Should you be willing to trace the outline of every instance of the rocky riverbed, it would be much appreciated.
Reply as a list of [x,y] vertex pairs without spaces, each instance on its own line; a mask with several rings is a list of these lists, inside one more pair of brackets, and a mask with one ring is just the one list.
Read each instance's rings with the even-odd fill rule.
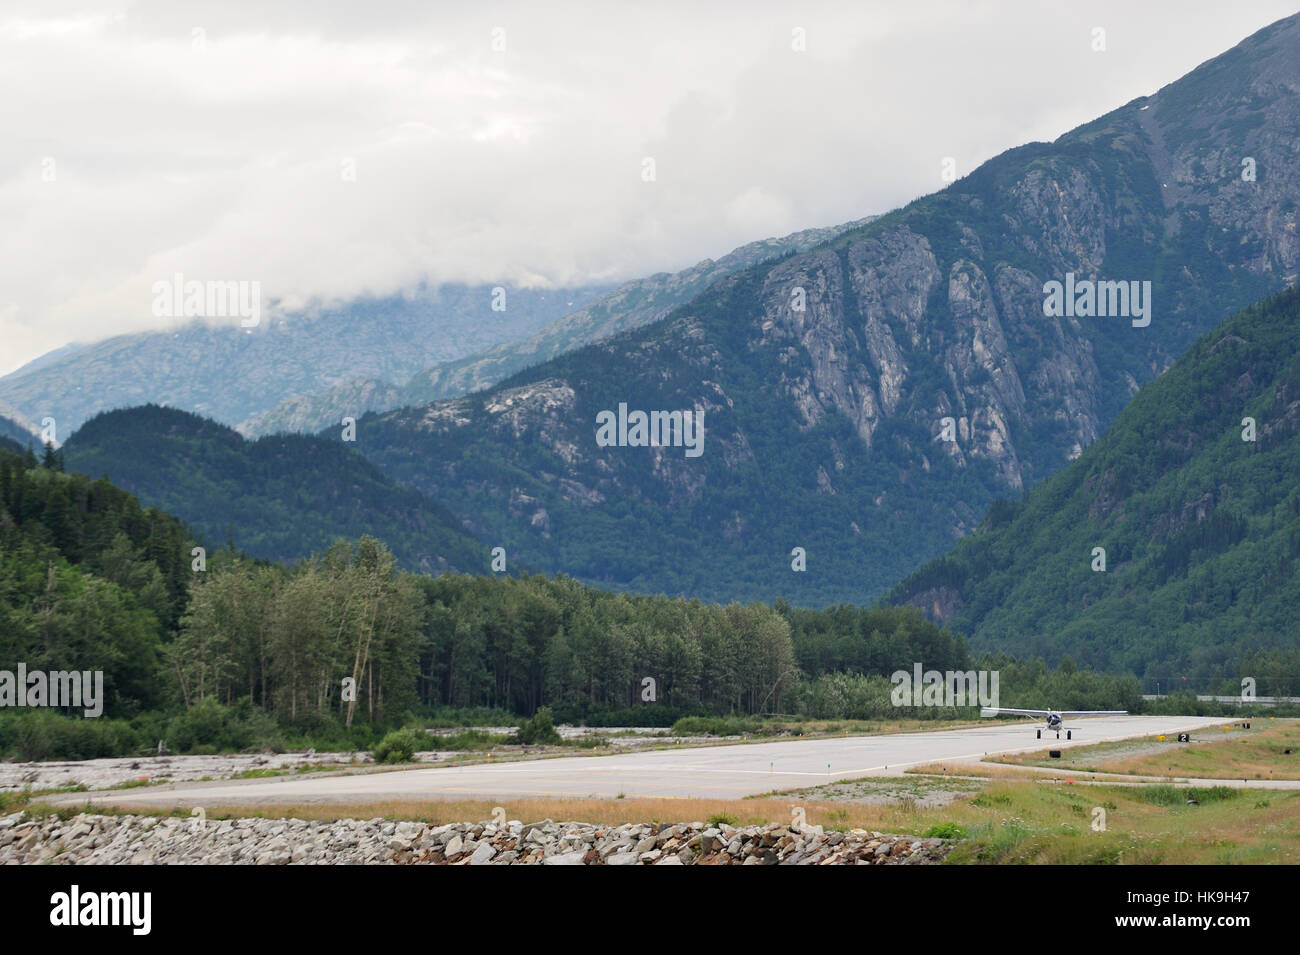
[[[133,785],[233,778],[251,773],[355,770],[373,767],[373,759],[368,752],[310,752],[207,755],[151,755],[70,761],[0,762],[0,791],[43,790],[77,787],[94,790]],[[666,745],[699,745],[738,741],[738,737],[680,737],[665,739],[663,730],[651,728],[593,728],[562,725],[556,728],[564,740],[598,737],[608,751],[627,751]],[[474,727],[428,731],[432,749],[415,753],[415,763],[443,765],[487,757],[489,751],[439,750],[437,745],[439,738],[471,730],[508,737],[513,727]],[[503,744],[489,750],[494,759],[523,759],[549,755],[585,755],[591,752],[562,746],[522,746]]]
[[62,821],[56,816],[33,818],[20,811],[0,819],[0,864],[389,864],[494,865],[517,864],[572,865],[826,865],[934,864],[941,861],[951,844],[945,840],[886,834],[857,829],[842,832],[782,825],[732,827],[725,824],[630,824],[615,826],[552,822],[463,823],[439,825],[378,819],[319,821],[260,819],[213,820],[81,814]]
[[[317,753],[312,751],[277,754],[247,754],[125,757],[69,761],[0,763],[0,791],[30,788],[34,790],[57,789],[80,786],[91,790],[146,783],[164,783],[229,778],[252,772],[338,769],[374,764],[368,753]],[[438,753],[420,754],[436,758]]]

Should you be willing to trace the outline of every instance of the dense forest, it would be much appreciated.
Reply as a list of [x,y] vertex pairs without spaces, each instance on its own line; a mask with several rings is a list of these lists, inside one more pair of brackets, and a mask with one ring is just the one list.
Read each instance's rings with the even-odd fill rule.
[[34,669],[103,669],[110,713],[129,714],[164,704],[165,696],[157,672],[165,637],[176,629],[188,597],[189,579],[186,530],[177,520],[159,511],[142,509],[136,499],[106,481],[59,473],[58,455],[47,447],[43,468],[29,450],[22,456],[0,451],[0,665],[11,671],[19,660]]

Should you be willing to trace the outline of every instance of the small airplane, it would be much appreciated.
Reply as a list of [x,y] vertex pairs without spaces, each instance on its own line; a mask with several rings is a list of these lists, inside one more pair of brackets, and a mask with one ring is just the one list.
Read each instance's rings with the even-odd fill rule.
[[[981,717],[990,717],[1005,713],[1009,714],[1046,717],[1046,730],[1056,733],[1056,738],[1060,739],[1060,733],[1064,728],[1067,740],[1072,738],[1072,730],[1065,728],[1062,724],[1062,717],[1101,715],[1127,715],[1127,711],[1062,711],[995,707],[981,707]],[[1038,729],[1037,738],[1042,739],[1042,729]]]

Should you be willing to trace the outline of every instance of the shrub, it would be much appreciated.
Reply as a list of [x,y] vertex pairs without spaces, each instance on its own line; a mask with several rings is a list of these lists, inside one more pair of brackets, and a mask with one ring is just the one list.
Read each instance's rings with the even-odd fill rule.
[[512,742],[527,745],[559,745],[563,740],[553,724],[552,710],[548,707],[542,707],[531,719],[523,721],[517,730]]
[[393,731],[385,735],[375,747],[372,754],[376,762],[391,764],[411,761],[415,753],[428,745],[428,736],[421,730],[411,729]]
[[254,706],[247,697],[228,707],[208,698],[168,720],[164,737],[170,750],[175,753],[208,754],[268,749],[282,753],[286,749],[278,727],[271,715]]
[[201,747],[218,746],[228,738],[227,724],[230,718],[229,710],[210,697],[185,710],[168,721],[166,736],[168,748],[175,753],[195,752]]
[[434,729],[449,729],[465,727],[512,725],[517,718],[517,714],[505,709],[493,707],[475,707],[461,708],[446,706],[421,707],[413,715],[424,727]]
[[141,744],[138,735],[127,721],[102,718],[71,717],[45,710],[7,715],[0,720],[0,754],[16,755],[20,759],[34,761],[53,759],[80,760],[127,755],[136,751]]
[[952,839],[957,839],[964,838],[966,834],[964,829],[954,822],[947,822],[933,825],[923,833],[923,837],[929,838]]
[[684,717],[672,725],[671,733],[675,736],[689,736],[712,735],[722,736],[743,735],[756,730],[760,724],[755,721],[733,717]]
[[448,736],[436,736],[431,738],[429,745],[433,748],[441,750],[464,751],[486,750],[491,749],[497,745],[509,741],[508,737],[489,733],[479,730],[467,730]]
[[1206,788],[1187,787],[1183,788],[1163,784],[1146,786],[1137,790],[1138,797],[1148,803],[1160,806],[1172,806],[1183,805],[1193,799],[1197,804],[1237,799],[1245,791],[1223,786],[1217,786]]

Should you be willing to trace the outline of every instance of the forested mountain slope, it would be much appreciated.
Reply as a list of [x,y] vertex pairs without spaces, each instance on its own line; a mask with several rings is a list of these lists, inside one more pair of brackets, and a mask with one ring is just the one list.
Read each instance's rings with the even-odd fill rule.
[[1300,649],[1300,322],[1300,290],[1293,289],[1230,318],[1194,345],[1168,372],[1142,389],[1106,434],[1076,461],[1016,502],[998,502],[990,511],[984,528],[898,585],[889,599],[915,604],[949,626],[972,635],[975,646],[1055,659],[1066,653],[1079,662],[1161,678],[1170,687],[1183,676],[1210,677],[1224,666],[1254,658],[1256,678],[1262,680],[1276,654],[1254,655],[1259,651]]
[[182,517],[215,547],[231,539],[239,550],[256,557],[291,562],[326,550],[335,540],[371,534],[385,541],[406,568],[434,573],[452,570],[487,572],[490,550],[463,531],[453,514],[415,491],[395,484],[343,442],[310,436],[282,435],[248,441],[228,427],[180,410],[148,406],[100,414],[77,431],[63,447],[66,470],[107,477],[147,502]]

